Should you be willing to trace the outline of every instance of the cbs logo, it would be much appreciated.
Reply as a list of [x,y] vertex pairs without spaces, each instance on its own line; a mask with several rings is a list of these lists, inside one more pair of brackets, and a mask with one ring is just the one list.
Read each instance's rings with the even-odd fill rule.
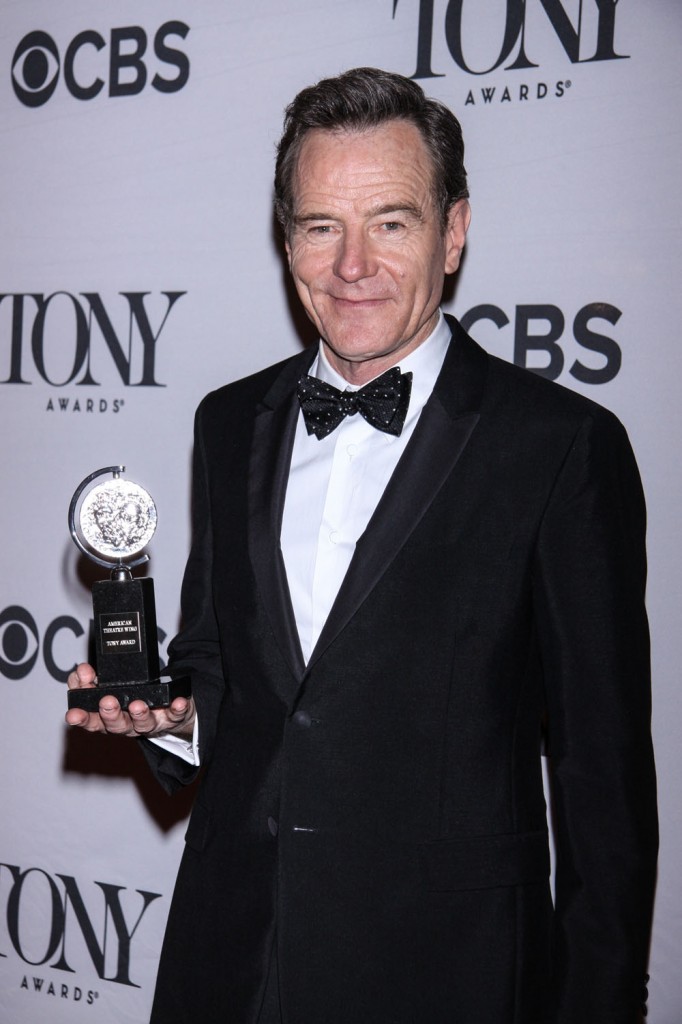
[[[27,608],[17,605],[11,605],[0,611],[0,676],[13,681],[25,680],[33,671],[41,654],[44,667],[50,677],[59,683],[65,683],[69,674],[85,656],[91,659],[95,656],[94,647],[93,623],[91,619],[85,644],[75,642],[86,635],[86,630],[78,620],[70,615],[61,615],[54,618],[41,633],[35,618]],[[167,632],[157,626],[157,635],[160,647],[166,642]],[[161,648],[159,653],[162,666],[165,670],[165,660]]]
[[[12,59],[12,84],[17,98],[26,106],[34,108],[44,105],[56,91],[61,71],[67,90],[75,99],[91,100],[104,90],[106,77],[109,97],[140,94],[147,83],[149,72],[144,59],[148,49],[147,33],[139,25],[111,29],[109,42],[95,30],[85,30],[74,37],[67,47],[62,62],[57,45],[50,35],[40,30],[30,32],[18,44]],[[174,67],[175,73],[168,76],[156,70],[149,84],[161,93],[177,92],[185,86],[189,78],[190,64],[186,54],[168,43],[169,37],[186,38],[190,27],[182,21],[167,21],[157,31],[153,40],[153,53],[162,71]]]

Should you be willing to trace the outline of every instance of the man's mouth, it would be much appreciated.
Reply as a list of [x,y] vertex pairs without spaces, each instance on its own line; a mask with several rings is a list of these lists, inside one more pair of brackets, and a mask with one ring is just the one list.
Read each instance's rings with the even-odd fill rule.
[[373,308],[382,303],[388,301],[386,297],[376,297],[348,298],[337,296],[330,296],[337,305],[351,309]]

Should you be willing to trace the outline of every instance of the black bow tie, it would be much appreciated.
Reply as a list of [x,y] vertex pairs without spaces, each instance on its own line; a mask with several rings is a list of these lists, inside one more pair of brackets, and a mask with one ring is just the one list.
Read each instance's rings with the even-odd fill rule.
[[411,392],[412,372],[401,374],[399,367],[394,367],[357,391],[342,391],[310,375],[306,375],[299,380],[297,392],[308,433],[322,439],[332,432],[345,417],[359,412],[367,422],[378,430],[397,436],[401,433],[407,412]]

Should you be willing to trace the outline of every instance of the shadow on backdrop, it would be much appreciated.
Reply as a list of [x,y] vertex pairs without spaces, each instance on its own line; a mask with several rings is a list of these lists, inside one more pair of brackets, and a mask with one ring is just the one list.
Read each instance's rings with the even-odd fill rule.
[[136,739],[124,737],[89,733],[79,727],[66,730],[62,772],[83,776],[95,776],[101,779],[112,779],[127,780],[135,786],[150,816],[164,834],[188,817],[195,796],[198,780],[169,797],[154,779]]

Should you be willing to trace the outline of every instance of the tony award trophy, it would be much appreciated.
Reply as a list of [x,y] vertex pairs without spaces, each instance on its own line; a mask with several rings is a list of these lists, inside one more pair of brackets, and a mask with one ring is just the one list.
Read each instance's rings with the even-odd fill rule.
[[[122,478],[125,466],[114,466],[97,470],[81,482],[71,500],[68,516],[71,535],[79,550],[95,563],[110,570],[110,579],[96,581],[92,591],[96,653],[97,685],[93,688],[71,689],[68,693],[68,707],[96,711],[103,695],[114,695],[124,710],[132,700],[142,699],[152,708],[167,707],[175,697],[190,695],[189,677],[174,679],[160,675],[153,579],[149,578],[133,578],[131,569],[148,561],[149,555],[142,553],[157,528],[157,509],[149,493],[137,484]],[[96,478],[112,473],[112,478],[86,490]]]

